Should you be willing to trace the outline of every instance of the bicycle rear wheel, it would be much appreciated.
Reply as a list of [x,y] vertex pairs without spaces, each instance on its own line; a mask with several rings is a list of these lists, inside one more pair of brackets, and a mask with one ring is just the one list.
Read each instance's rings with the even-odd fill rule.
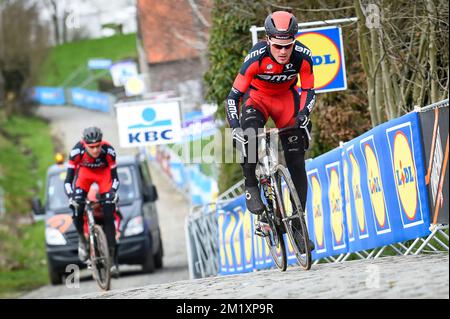
[[265,238],[268,247],[273,260],[277,268],[284,272],[287,268],[287,259],[285,242],[282,234],[272,221],[269,220],[270,216],[268,217],[270,228],[268,235]]
[[[291,179],[287,169],[283,166],[279,165],[276,172],[277,178],[276,195],[281,212],[284,225],[290,241],[294,249],[297,260],[300,266],[305,270],[310,270],[312,262],[311,249],[309,242],[309,236],[304,217],[304,211],[301,206],[295,187]],[[284,180],[287,187],[283,189],[281,185]]]
[[98,225],[95,225],[93,229],[93,236],[95,242],[91,243],[90,255],[93,271],[93,275],[98,284],[101,289],[106,290],[110,290],[110,283],[111,279],[110,266],[111,265],[107,240],[102,228]]

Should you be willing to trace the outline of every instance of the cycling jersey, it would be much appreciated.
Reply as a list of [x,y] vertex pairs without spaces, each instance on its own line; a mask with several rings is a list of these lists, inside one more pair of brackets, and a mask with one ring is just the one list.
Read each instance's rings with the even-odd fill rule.
[[96,182],[99,187],[99,192],[102,194],[110,191],[111,189],[117,191],[119,184],[119,180],[117,175],[116,160],[116,153],[113,147],[108,142],[104,141],[100,142],[101,148],[101,154],[96,158],[91,157],[86,150],[84,141],[79,141],[70,152],[67,174],[65,181],[65,190],[68,195],[73,194],[72,184],[76,176],[75,187],[80,188],[87,193],[92,183]]
[[[287,93],[297,86],[298,75],[300,75],[301,91],[300,101],[298,106],[301,113],[308,116],[314,106],[315,98],[314,85],[313,64],[310,50],[298,41],[295,41],[293,50],[288,63],[280,65],[270,53],[270,45],[265,41],[261,41],[254,46],[246,57],[240,71],[236,77],[231,90],[228,96],[226,105],[227,117],[230,127],[235,128],[239,127],[239,107],[241,99],[248,90],[257,91],[257,95],[263,99],[266,97],[273,97]],[[272,106],[253,105],[257,108],[265,115],[278,114],[278,110],[269,110]],[[277,106],[275,101],[272,107],[277,108],[284,106]],[[279,120],[284,123],[285,119]],[[296,99],[292,99],[293,104]]]

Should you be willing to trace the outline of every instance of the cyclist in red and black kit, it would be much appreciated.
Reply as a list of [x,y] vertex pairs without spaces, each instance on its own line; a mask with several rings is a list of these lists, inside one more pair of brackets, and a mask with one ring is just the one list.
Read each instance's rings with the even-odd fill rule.
[[117,259],[117,248],[115,236],[115,228],[114,219],[115,203],[119,182],[116,165],[116,153],[113,147],[107,142],[102,140],[103,135],[101,130],[96,127],[88,127],[83,132],[83,138],[73,148],[70,153],[66,178],[64,184],[66,193],[71,201],[75,201],[78,205],[70,205],[73,211],[73,218],[79,237],[79,258],[83,261],[87,261],[87,244],[83,233],[85,201],[90,188],[93,183],[97,183],[99,190],[100,196],[106,200],[102,206],[102,210],[104,221],[104,229],[107,240],[111,258],[114,263],[111,270],[114,275],[117,275],[118,270]]
[[[306,205],[307,191],[307,184],[304,155],[309,143],[305,129],[312,130],[309,116],[313,108],[315,99],[313,65],[311,52],[305,45],[295,40],[295,36],[298,31],[298,25],[295,16],[288,12],[278,11],[268,15],[265,22],[266,39],[254,45],[245,59],[240,71],[236,77],[227,99],[227,119],[233,131],[233,139],[238,143],[245,143],[251,134],[257,133],[259,129],[263,128],[270,115],[278,128],[290,127],[294,126],[298,129],[289,130],[287,134],[280,135],[285,157],[286,163],[299,196],[303,209]],[[248,152],[242,165],[245,182],[246,205],[250,212],[259,215],[264,211],[257,180],[255,174],[257,152],[252,156]],[[301,95],[298,94],[296,86],[300,75]],[[238,110],[241,103],[243,110]]]

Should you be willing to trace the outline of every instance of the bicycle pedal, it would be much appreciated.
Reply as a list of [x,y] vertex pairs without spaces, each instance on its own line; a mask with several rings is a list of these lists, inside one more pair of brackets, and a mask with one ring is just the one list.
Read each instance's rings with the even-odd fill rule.
[[92,262],[89,260],[88,260],[84,262],[87,266],[87,269],[90,270],[94,267],[92,267]]
[[265,223],[260,222],[256,224],[255,232],[254,230],[255,235],[257,235],[261,237],[264,237],[269,236],[271,230],[270,225]]
[[267,234],[266,234],[259,229],[255,229],[254,234],[260,237],[264,238],[265,237],[269,235]]

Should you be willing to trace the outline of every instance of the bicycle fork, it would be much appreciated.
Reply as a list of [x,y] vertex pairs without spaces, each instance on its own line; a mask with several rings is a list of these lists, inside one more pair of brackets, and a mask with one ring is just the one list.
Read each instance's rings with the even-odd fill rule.
[[[86,211],[87,216],[88,220],[89,238],[89,255],[91,255],[91,249],[95,249],[94,240],[94,230],[95,222],[92,210],[89,208],[87,208]],[[92,263],[91,256],[88,257],[87,262],[88,269],[91,269],[92,267]]]

